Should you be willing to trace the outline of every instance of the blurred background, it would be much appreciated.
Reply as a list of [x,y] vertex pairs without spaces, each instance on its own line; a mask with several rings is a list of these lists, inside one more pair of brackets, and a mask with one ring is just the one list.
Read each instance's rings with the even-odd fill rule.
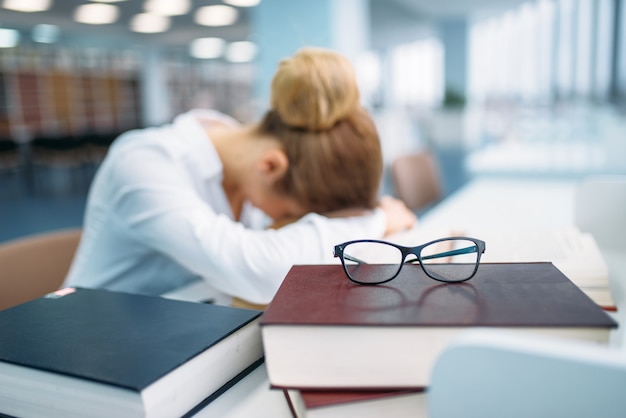
[[245,123],[255,121],[267,109],[270,80],[280,59],[307,45],[337,49],[354,62],[365,106],[373,113],[380,131],[386,166],[381,193],[398,194],[390,172],[394,161],[405,154],[426,152],[433,157],[444,199],[472,179],[485,176],[580,179],[591,174],[626,174],[626,3],[620,0],[119,0],[0,0],[0,242],[44,231],[81,225],[89,184],[110,143],[122,131],[170,122],[176,114],[198,107],[215,108]]

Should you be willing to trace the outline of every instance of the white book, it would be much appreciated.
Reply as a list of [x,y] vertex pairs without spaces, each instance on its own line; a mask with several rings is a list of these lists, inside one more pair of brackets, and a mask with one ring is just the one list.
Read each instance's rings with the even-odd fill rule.
[[591,234],[582,232],[573,226],[569,228],[543,229],[488,229],[466,230],[464,234],[484,240],[488,244],[480,262],[551,262],[592,299],[601,306],[609,309],[614,308],[615,304],[610,292],[608,266],[595,240]]
[[615,304],[609,285],[609,276],[607,263],[592,235],[581,231],[576,227],[544,228],[523,228],[513,226],[509,228],[491,228],[482,226],[474,228],[452,228],[444,232],[432,229],[421,229],[419,235],[419,243],[415,239],[415,233],[398,234],[391,240],[402,245],[416,245],[447,236],[470,236],[486,241],[486,249],[480,261],[485,263],[492,262],[551,262],[596,303],[607,310],[615,310]]

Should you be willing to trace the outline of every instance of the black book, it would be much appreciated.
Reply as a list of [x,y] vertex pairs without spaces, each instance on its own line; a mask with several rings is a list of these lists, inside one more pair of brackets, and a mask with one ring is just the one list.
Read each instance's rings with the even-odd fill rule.
[[102,290],[68,288],[0,312],[0,413],[18,416],[90,416],[121,417],[182,416],[224,386],[231,384],[262,361],[263,353],[258,323],[260,311],[188,302]]

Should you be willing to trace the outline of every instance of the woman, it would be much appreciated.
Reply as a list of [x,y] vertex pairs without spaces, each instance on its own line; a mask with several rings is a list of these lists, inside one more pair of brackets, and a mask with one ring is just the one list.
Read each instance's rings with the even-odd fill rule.
[[116,140],[94,179],[88,198],[83,237],[64,286],[96,287],[154,295],[162,294],[201,279],[213,290],[212,298],[218,303],[228,304],[233,296],[254,303],[269,303],[292,264],[333,263],[332,248],[336,243],[359,238],[377,238],[412,225],[416,218],[398,201],[386,198],[378,204],[377,195],[382,169],[381,149],[377,132],[370,116],[359,106],[359,94],[353,70],[346,59],[331,51],[308,48],[281,62],[272,82],[271,108],[260,122],[252,126],[240,126],[231,118],[212,111],[194,111],[178,116],[171,125],[128,132]]

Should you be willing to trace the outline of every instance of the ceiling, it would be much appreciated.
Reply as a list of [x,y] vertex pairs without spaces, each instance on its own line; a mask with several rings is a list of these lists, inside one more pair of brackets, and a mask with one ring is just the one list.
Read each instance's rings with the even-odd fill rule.
[[235,24],[223,27],[212,27],[202,26],[194,22],[194,11],[203,6],[215,4],[224,4],[219,0],[193,0],[193,8],[191,12],[182,16],[172,16],[170,29],[165,33],[145,34],[132,32],[129,28],[131,18],[135,15],[144,11],[143,6],[144,0],[128,0],[114,3],[120,10],[120,18],[114,24],[98,25],[91,25],[75,22],[72,17],[75,9],[80,5],[87,3],[87,0],[53,0],[51,9],[47,11],[30,13],[16,12],[0,8],[0,26],[25,31],[25,37],[33,26],[41,23],[58,25],[61,29],[61,41],[68,43],[94,43],[99,44],[127,42],[139,44],[157,44],[167,46],[187,46],[192,39],[203,37],[220,37],[229,42],[246,40],[249,34],[249,19],[250,11],[246,8],[239,8],[239,18]]
[[[392,0],[392,2],[410,12],[428,19],[442,19],[459,18],[476,14],[497,12],[514,7],[528,0]],[[385,2],[385,0],[370,0],[372,1]]]
[[[115,24],[99,25],[89,25],[73,21],[72,16],[75,8],[88,0],[53,0],[51,9],[45,12],[25,13],[12,11],[0,8],[0,27],[21,29],[24,39],[29,37],[28,31],[36,24],[42,23],[58,25],[62,30],[60,40],[66,44],[87,44],[91,45],[110,44],[119,46],[120,43],[141,45],[156,44],[168,47],[186,47],[192,39],[203,37],[221,37],[228,42],[246,40],[250,35],[250,10],[246,8],[239,8],[239,18],[235,24],[224,27],[208,27],[197,24],[193,21],[194,11],[200,7],[213,4],[222,4],[221,0],[193,0],[193,10],[185,16],[171,16],[171,28],[166,33],[148,34],[133,33],[129,28],[130,20],[134,15],[143,11],[144,0],[128,0],[115,3],[120,9],[120,18]],[[522,0],[370,0],[373,25],[389,26],[389,19],[395,20],[390,25],[398,25],[395,19],[399,19],[407,26],[416,21],[425,21],[459,17],[474,13],[478,10],[489,10],[495,8],[511,7],[522,2]]]

